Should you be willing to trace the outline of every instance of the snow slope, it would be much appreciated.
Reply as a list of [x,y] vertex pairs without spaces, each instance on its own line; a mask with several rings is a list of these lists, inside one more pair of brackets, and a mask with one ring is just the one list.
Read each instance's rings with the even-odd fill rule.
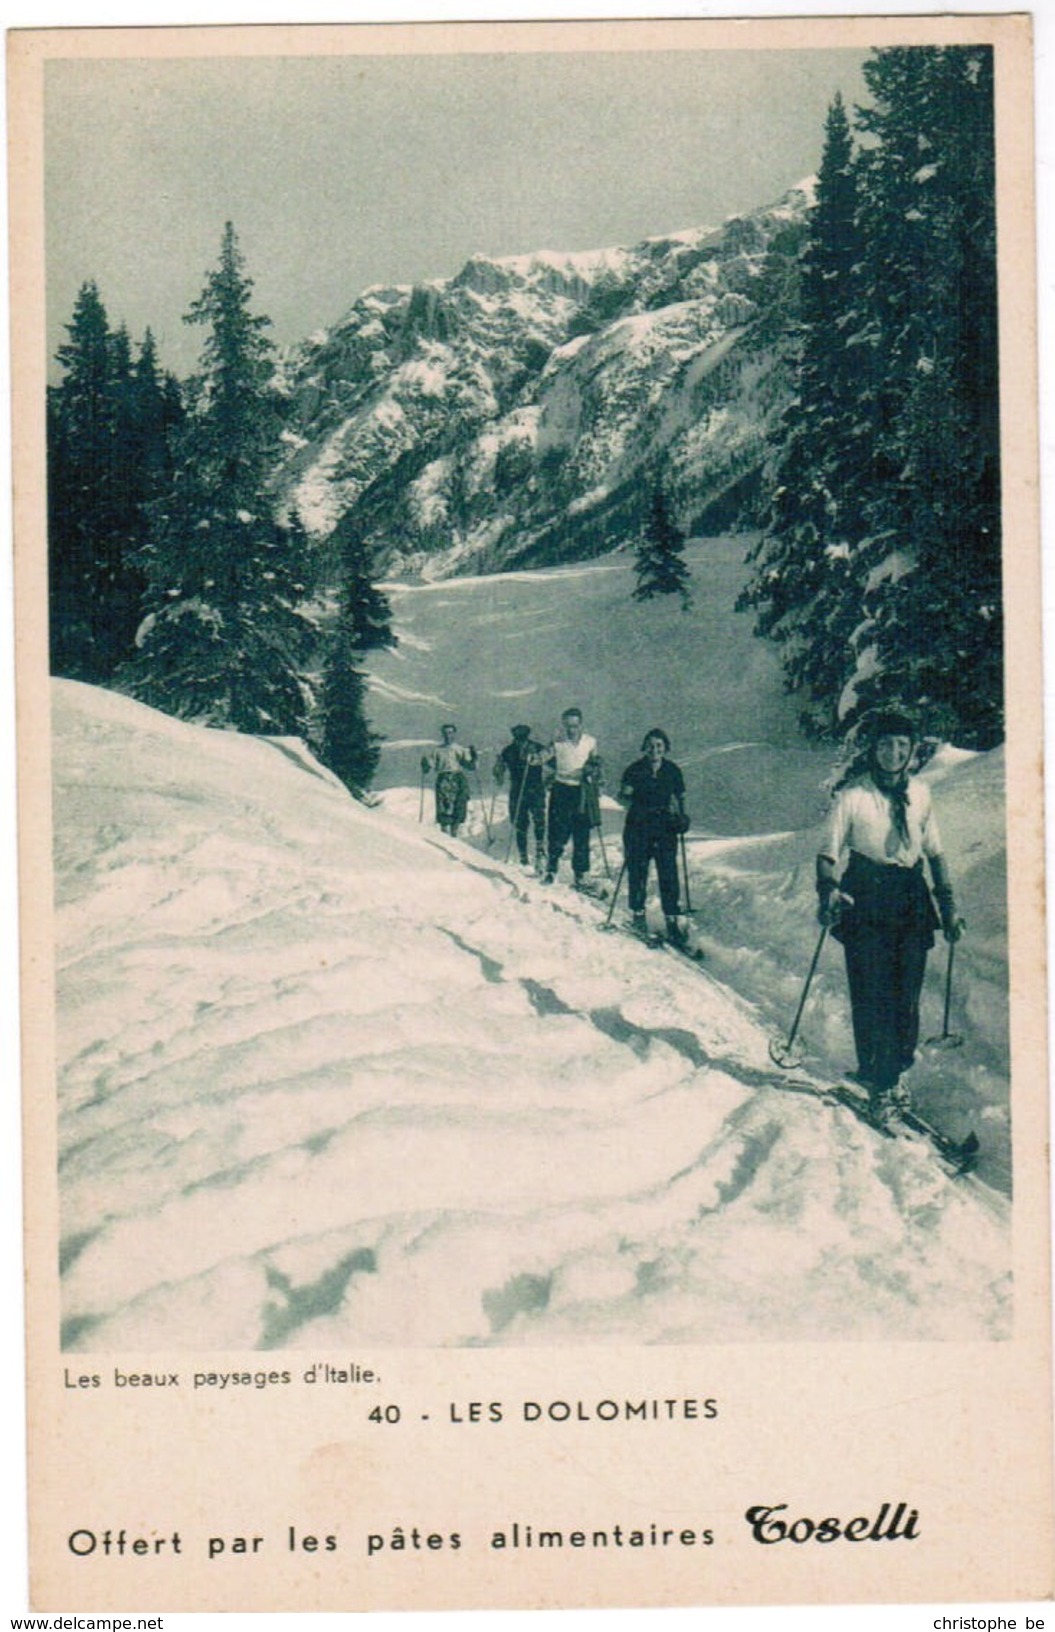
[[774,1084],[766,1026],[750,1003],[677,958],[598,931],[598,906],[559,887],[549,895],[487,853],[418,825],[416,787],[393,789],[382,811],[357,806],[298,744],[245,738],[180,723],[103,690],[55,682],[57,980],[64,1339],[70,1349],[533,1344],[847,1337],[980,1338],[1006,1335],[1010,1325],[1008,1203],[977,1178],[950,1181],[922,1146],[879,1138],[847,1112]]
[[[744,579],[749,536],[694,540],[685,551],[692,573],[693,607],[683,614],[675,597],[635,603],[632,556],[621,552],[576,567],[390,588],[401,645],[372,659],[370,715],[387,736],[377,786],[405,785],[417,779],[421,741],[437,739],[439,721],[450,716],[484,755],[478,794],[490,794],[490,758],[519,719],[547,741],[567,703],[580,703],[600,744],[611,788],[653,724],[665,726],[685,775],[693,824],[687,846],[697,927],[712,970],[757,1006],[772,1032],[789,1027],[816,941],[814,864],[834,752],[804,742],[797,729],[798,703],[786,694],[776,648],[751,634],[751,617],[733,610]],[[970,932],[956,952],[950,1027],[966,1041],[951,1053],[925,1048],[913,1073],[913,1090],[923,1111],[961,1138],[973,1125],[984,1142],[983,1176],[1006,1193],[1011,1183],[1007,1019],[1007,925],[1002,752],[973,756],[946,749],[929,769],[949,862]],[[802,1033],[816,1067],[836,1077],[854,1062],[841,950],[829,943],[820,963]],[[942,1032],[946,951],[942,943],[930,960],[922,1013],[924,1038]],[[604,816],[609,862],[618,868],[621,815],[612,804]],[[484,825],[477,809],[472,818],[481,841]]]
[[451,580],[433,585],[388,584],[400,643],[395,651],[370,655],[370,716],[387,740],[376,786],[403,785],[417,780],[421,741],[436,741],[442,720],[452,718],[484,755],[484,783],[489,786],[492,758],[520,720],[548,741],[569,703],[584,707],[588,729],[597,736],[612,782],[639,752],[643,734],[655,724],[665,726],[684,772],[695,831],[720,834],[754,834],[808,826],[820,818],[823,802],[818,786],[831,767],[831,751],[806,745],[797,729],[798,704],[786,695],[776,647],[753,636],[751,616],[733,611],[746,575],[744,557],[751,538],[740,536],[693,541],[686,547],[694,605],[684,613],[674,595],[636,603],[633,556],[624,551],[576,566]]

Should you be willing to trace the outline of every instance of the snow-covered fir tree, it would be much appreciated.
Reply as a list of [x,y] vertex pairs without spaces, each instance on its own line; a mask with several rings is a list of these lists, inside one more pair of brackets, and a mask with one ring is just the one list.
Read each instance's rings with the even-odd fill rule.
[[134,367],[131,389],[133,413],[128,456],[139,472],[144,489],[151,497],[167,490],[173,477],[172,436],[182,417],[182,397],[176,377],[161,367],[154,335],[148,326],[145,332]]
[[303,673],[316,630],[304,607],[312,576],[307,537],[296,518],[284,524],[277,520],[269,485],[280,452],[282,402],[274,381],[274,348],[266,334],[269,318],[251,312],[251,284],[232,224],[226,223],[219,262],[184,320],[206,329],[198,374],[187,384],[188,413],[175,442],[175,467],[170,491],[153,508],[149,541],[141,556],[148,584],[136,658],[122,674],[132,694],[170,713],[248,732],[305,735],[312,698]]
[[346,520],[338,529],[342,555],[342,577],[340,610],[328,644],[320,702],[319,758],[357,795],[368,789],[379,759],[381,737],[372,730],[365,712],[367,685],[364,663],[369,652],[395,647],[398,641],[391,628],[391,603],[375,581],[371,549],[351,523]]
[[833,104],[802,282],[802,344],[798,396],[783,424],[772,519],[754,557],[754,576],[742,600],[758,609],[758,629],[782,642],[789,687],[802,692],[805,723],[823,734],[838,733],[883,699],[896,695],[920,708],[932,726],[970,746],[992,746],[1002,735],[1002,631],[1000,561],[992,55],[989,47],[897,47],[876,52],[863,71],[875,101],[856,116],[865,141],[853,155],[844,113]]
[[67,330],[68,339],[55,354],[66,374],[60,386],[48,392],[48,523],[51,668],[55,673],[86,677],[93,672],[93,612],[95,569],[110,483],[114,429],[110,390],[112,357],[108,317],[96,284],[90,280],[81,286]]
[[635,572],[637,583],[632,593],[635,600],[650,600],[659,595],[678,594],[682,609],[687,610],[692,603],[689,589],[690,573],[684,557],[684,537],[673,520],[667,498],[659,487],[653,491],[649,518],[635,551]]
[[67,331],[68,339],[55,354],[65,376],[47,395],[49,593],[51,664],[53,672],[104,683],[132,652],[144,582],[136,557],[146,534],[146,509],[165,479],[165,450],[168,432],[181,413],[177,387],[160,369],[152,336],[147,332],[137,360],[125,325],[112,332],[97,284],[92,279],[81,286]]
[[[829,109],[814,208],[802,257],[797,328],[799,339],[797,390],[780,426],[781,446],[768,525],[751,557],[756,570],[740,604],[757,608],[756,630],[782,643],[789,686],[820,700],[820,727],[830,721],[830,698],[844,683],[848,639],[859,619],[851,560],[854,541],[859,534],[860,503],[869,479],[867,442],[858,434],[862,405],[868,391],[860,348],[854,345],[854,307],[860,250],[856,221],[856,184],[851,131],[841,96],[837,95]],[[807,701],[804,712],[809,724],[812,709]]]
[[864,621],[853,637],[855,667],[843,699],[843,714],[864,710],[890,691],[915,699],[936,727],[971,747],[991,747],[1003,737],[1003,644],[999,451],[993,62],[990,46],[881,51],[864,69],[875,104],[860,115],[868,139],[859,162],[861,229],[874,249],[865,262],[878,412],[875,457],[886,479],[871,490],[866,507],[862,556]]

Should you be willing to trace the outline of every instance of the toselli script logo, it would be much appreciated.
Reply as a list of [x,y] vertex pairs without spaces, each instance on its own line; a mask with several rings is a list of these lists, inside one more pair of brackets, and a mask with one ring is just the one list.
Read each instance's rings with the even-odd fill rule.
[[919,1513],[902,1500],[895,1505],[885,1501],[875,1516],[860,1515],[846,1520],[833,1516],[818,1519],[802,1516],[789,1521],[786,1516],[788,1503],[749,1507],[744,1516],[751,1529],[753,1540],[766,1546],[788,1541],[798,1544],[814,1541],[824,1544],[840,1540],[852,1542],[913,1540],[919,1537]]

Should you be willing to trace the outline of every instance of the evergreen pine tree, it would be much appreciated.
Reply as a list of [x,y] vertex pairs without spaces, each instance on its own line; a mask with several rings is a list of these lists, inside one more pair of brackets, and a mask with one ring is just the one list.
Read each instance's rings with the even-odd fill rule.
[[668,501],[660,488],[653,491],[649,520],[636,548],[634,570],[638,581],[632,593],[634,600],[649,600],[658,595],[675,594],[680,595],[682,610],[688,610],[691,604],[689,586],[689,570],[684,558],[684,538],[671,517]]
[[758,610],[757,629],[781,641],[789,688],[802,691],[807,722],[826,734],[842,729],[891,695],[915,703],[931,724],[969,746],[988,747],[1002,732],[1002,641],[992,56],[990,47],[894,47],[876,52],[864,72],[875,102],[857,115],[866,141],[851,159],[845,118],[835,104],[830,111],[815,214],[803,267],[800,390],[784,424],[771,521],[754,555],[755,574],[741,601]]
[[65,372],[62,383],[48,392],[48,522],[50,650],[52,672],[87,679],[102,678],[106,670],[95,643],[104,619],[100,617],[101,584],[106,575],[107,535],[113,508],[114,477],[119,461],[112,379],[114,348],[106,311],[94,280],[81,285],[67,331],[68,339],[55,354]]
[[887,479],[868,496],[864,528],[871,541],[862,623],[855,638],[857,672],[847,693],[857,713],[891,690],[912,698],[934,723],[968,746],[990,747],[1003,736],[1002,617],[995,199],[992,52],[987,45],[881,51],[864,70],[875,104],[861,116],[871,140],[861,159],[861,220],[871,242],[885,246],[882,260],[871,254],[866,269],[882,373],[878,396],[877,455]]
[[109,682],[119,665],[132,655],[145,581],[137,559],[146,531],[146,508],[166,478],[167,437],[181,410],[175,381],[161,379],[149,330],[138,360],[133,363],[132,346],[124,324],[112,332],[96,285],[89,281],[81,288],[65,343],[56,354],[66,373],[61,384],[49,390],[47,423],[48,469],[49,603],[52,671],[97,682]]
[[139,408],[131,342],[124,323],[110,336],[110,377],[109,381],[112,463],[105,504],[101,513],[93,589],[93,647],[98,678],[108,679],[133,650],[144,583],[136,558],[145,530],[144,506],[152,495],[142,457],[138,419]]
[[340,611],[328,646],[320,703],[321,723],[319,757],[357,796],[369,788],[380,756],[381,737],[372,731],[365,712],[367,682],[363,664],[368,652],[393,647],[398,643],[391,627],[391,607],[386,595],[378,588],[374,577],[371,550],[347,521],[340,525],[343,567]]
[[232,224],[226,223],[219,262],[184,321],[206,328],[198,373],[187,385],[187,413],[173,440],[174,470],[169,490],[151,509],[150,537],[141,557],[147,584],[137,658],[122,672],[125,685],[137,696],[174,714],[248,732],[304,735],[311,699],[303,672],[315,629],[303,608],[311,583],[309,547],[302,526],[277,522],[268,485],[280,453],[281,402],[273,381],[273,347],[265,332],[270,320],[251,311],[251,285]]
[[182,400],[178,383],[173,375],[161,369],[153,332],[147,327],[134,368],[132,387],[133,410],[132,451],[146,502],[168,489],[173,475],[172,438],[182,418]]
[[756,571],[739,604],[757,608],[756,631],[780,641],[789,688],[805,693],[804,723],[823,729],[832,722],[832,700],[845,681],[848,640],[861,614],[854,591],[853,554],[859,531],[859,505],[870,478],[867,441],[859,436],[861,405],[868,388],[868,351],[856,343],[857,271],[861,248],[856,222],[857,195],[851,133],[841,95],[829,107],[817,191],[801,265],[797,392],[780,428],[782,441],[768,526],[751,556]]

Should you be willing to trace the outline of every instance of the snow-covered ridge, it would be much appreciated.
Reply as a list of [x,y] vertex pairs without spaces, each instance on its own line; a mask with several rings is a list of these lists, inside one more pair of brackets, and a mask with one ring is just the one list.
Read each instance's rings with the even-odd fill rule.
[[789,388],[773,350],[746,343],[754,322],[770,310],[775,283],[762,277],[770,252],[791,253],[812,198],[805,183],[774,204],[713,227],[687,228],[633,245],[567,253],[548,249],[502,258],[474,255],[452,278],[366,290],[331,330],[317,333],[284,361],[284,381],[295,410],[296,438],[279,483],[285,500],[320,542],[347,516],[372,540],[392,574],[429,577],[590,557],[636,535],[652,485],[664,481],[687,528],[716,506],[742,518],[770,419],[783,405]]
[[[110,693],[59,681],[54,692],[59,1109],[64,1343],[83,1350],[382,1345],[665,1343],[766,1339],[998,1337],[1009,1331],[1007,1205],[979,1180],[949,1181],[921,1147],[880,1140],[849,1114],[773,1085],[766,1019],[753,1003],[675,959],[597,930],[597,908],[562,889],[544,900],[483,847],[442,840],[419,818],[417,788],[390,789],[384,811],[357,806],[301,748],[184,725]],[[718,870],[694,851],[694,881]]]

